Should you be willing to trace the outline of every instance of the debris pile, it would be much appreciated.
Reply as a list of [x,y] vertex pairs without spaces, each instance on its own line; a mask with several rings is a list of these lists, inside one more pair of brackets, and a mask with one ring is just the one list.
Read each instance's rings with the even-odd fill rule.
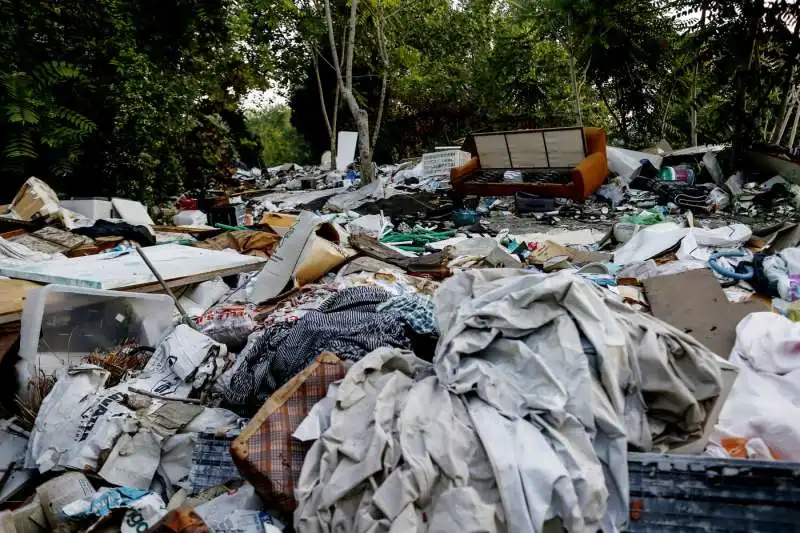
[[[509,195],[461,195],[448,173],[476,163],[468,147],[427,154],[418,161],[378,168],[376,181],[361,186],[357,163],[334,170],[288,164],[258,172],[238,172],[236,190],[187,195],[154,211],[127,199],[62,200],[42,181],[31,177],[0,217],[0,286],[5,291],[0,332],[2,376],[13,376],[0,397],[0,531],[66,531],[452,531],[455,524],[466,531],[637,531],[655,524],[656,514],[640,507],[649,481],[638,477],[654,455],[734,479],[747,464],[800,462],[799,389],[792,355],[800,329],[800,230],[794,218],[796,184],[763,170],[727,169],[724,146],[651,153],[594,145],[588,157],[607,160],[611,175],[583,200],[533,193],[538,182],[571,179],[569,173],[486,166],[481,175],[525,186]],[[800,517],[789,511],[775,515],[789,527]],[[174,224],[155,224],[169,212]]]

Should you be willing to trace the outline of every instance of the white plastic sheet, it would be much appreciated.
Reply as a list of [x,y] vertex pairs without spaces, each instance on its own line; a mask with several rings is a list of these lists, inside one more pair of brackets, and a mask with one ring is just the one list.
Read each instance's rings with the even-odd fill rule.
[[800,325],[780,315],[765,312],[749,314],[737,325],[737,340],[728,362],[739,366],[739,375],[722,410],[711,441],[719,444],[721,437],[734,436],[750,439],[761,439],[769,449],[774,450],[782,459],[795,461],[800,460],[800,358],[798,354],[800,343]]
[[648,159],[656,168],[660,168],[662,158],[658,155],[635,151],[622,148],[612,147],[607,147],[606,151],[610,170],[628,181],[635,170],[641,166],[641,159]]
[[683,228],[672,222],[664,222],[646,227],[634,234],[629,241],[617,250],[614,255],[614,263],[625,264],[642,261],[656,257],[675,246],[683,239],[684,241],[677,255],[679,259],[707,261],[711,254],[710,248],[716,248],[735,249],[740,247],[752,237],[752,230],[744,224],[734,224],[713,229],[697,228]]

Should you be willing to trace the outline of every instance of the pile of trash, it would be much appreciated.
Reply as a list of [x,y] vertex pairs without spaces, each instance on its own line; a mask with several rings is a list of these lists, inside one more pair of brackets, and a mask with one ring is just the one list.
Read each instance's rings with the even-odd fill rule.
[[643,451],[701,461],[800,461],[799,395],[793,349],[800,336],[800,228],[792,221],[756,229],[736,216],[767,209],[791,216],[794,184],[781,177],[750,184],[742,176],[703,186],[700,175],[717,175],[717,149],[676,154],[703,163],[703,168],[609,147],[613,177],[587,202],[524,195],[454,201],[447,196],[446,170],[465,161],[458,153],[380,168],[375,181],[360,187],[356,170],[328,171],[288,164],[244,177],[269,192],[178,199],[172,224],[156,224],[145,206],[125,199],[62,200],[43,181],[31,177],[0,218],[0,287],[9,295],[0,314],[3,374],[17,378],[0,396],[0,531],[273,532],[278,531],[623,531],[643,524],[642,497],[633,495],[629,461]]

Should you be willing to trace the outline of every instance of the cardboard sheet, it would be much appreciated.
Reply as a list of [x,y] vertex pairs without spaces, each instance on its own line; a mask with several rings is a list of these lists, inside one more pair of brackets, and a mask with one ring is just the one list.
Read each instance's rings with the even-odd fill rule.
[[256,277],[250,299],[251,303],[260,303],[276,296],[281,293],[290,281],[300,262],[306,248],[311,246],[312,236],[316,226],[316,217],[312,212],[303,211],[296,222],[284,236],[262,271]]
[[697,269],[678,274],[648,278],[644,282],[647,295],[653,313],[656,317],[689,334],[722,358],[727,360],[736,338],[735,328],[741,319],[749,313],[769,310],[764,304],[757,302],[749,302],[738,304],[729,302],[719,283],[709,269]]
[[[37,263],[18,264],[0,263],[0,275],[45,283],[57,283],[72,286],[106,289],[121,289],[156,283],[156,279],[135,250],[121,253],[110,253]],[[144,248],[144,252],[166,281],[190,278],[193,284],[217,276],[257,269],[265,259],[226,252],[209,250],[175,244],[166,244]]]

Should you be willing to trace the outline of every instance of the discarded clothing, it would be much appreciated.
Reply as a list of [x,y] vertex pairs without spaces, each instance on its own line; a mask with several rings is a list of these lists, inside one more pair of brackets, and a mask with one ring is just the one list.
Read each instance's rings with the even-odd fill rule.
[[232,459],[230,452],[230,446],[239,434],[239,431],[228,431],[221,435],[211,432],[200,432],[195,443],[192,459],[192,467],[189,474],[187,493],[191,495],[197,494],[209,488],[234,480],[238,480],[242,478]]
[[398,317],[377,312],[377,305],[389,299],[391,295],[382,289],[373,287],[354,287],[340,291],[326,300],[319,309],[310,311],[296,322],[279,324],[267,329],[254,343],[248,343],[249,350],[238,355],[242,360],[231,379],[230,388],[226,393],[226,399],[231,405],[258,408],[270,394],[292,378],[322,352],[330,352],[342,359],[357,361],[370,351],[383,346],[407,348],[411,345],[405,330],[405,322]]
[[138,225],[132,225],[126,222],[113,222],[101,219],[96,221],[93,226],[77,228],[72,230],[73,233],[86,236],[95,239],[99,237],[115,236],[136,242],[143,247],[156,245],[156,238],[146,226]]
[[721,379],[715,356],[687,335],[654,318],[633,311],[577,276],[566,273],[545,276],[517,270],[488,269],[458,273],[443,284],[434,298],[441,337],[433,365],[398,350],[375,350],[352,367],[337,391],[330,418],[331,425],[309,452],[295,493],[299,503],[294,520],[297,531],[419,530],[424,515],[428,531],[487,531],[542,532],[551,525],[571,531],[617,531],[625,526],[628,515],[627,446],[648,450],[698,437],[706,418],[704,404],[719,395]]
[[295,321],[302,317],[307,311],[318,309],[327,298],[337,292],[337,287],[334,285],[318,284],[306,285],[291,293],[272,307],[260,312],[259,321],[266,329],[276,324]]
[[377,349],[354,365],[339,386],[332,409],[330,426],[307,454],[295,492],[298,503],[294,516],[295,528],[299,533],[329,531],[360,531],[503,532],[500,495],[485,452],[478,439],[463,400],[439,386],[431,365],[410,353],[394,349]]
[[438,331],[436,324],[435,311],[433,302],[429,297],[413,294],[406,294],[394,297],[378,306],[378,311],[392,314],[398,316],[408,324],[416,333],[423,334],[430,334]]

